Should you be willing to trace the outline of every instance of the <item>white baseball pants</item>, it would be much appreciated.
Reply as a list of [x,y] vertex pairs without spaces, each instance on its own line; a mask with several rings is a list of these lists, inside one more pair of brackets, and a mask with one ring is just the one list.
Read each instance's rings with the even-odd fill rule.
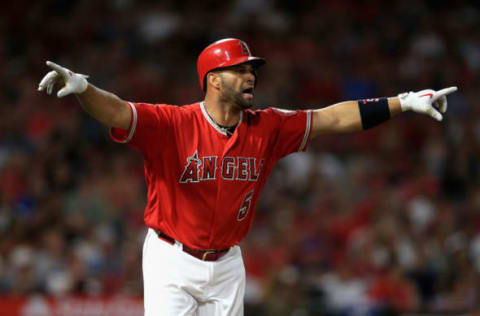
[[149,228],[143,246],[143,258],[142,263],[143,271],[145,316],[243,316],[243,303],[245,288],[245,271],[240,246],[234,246],[223,256],[216,261],[209,262],[200,260],[184,252],[180,243],[177,242],[173,245],[159,238],[154,230]]

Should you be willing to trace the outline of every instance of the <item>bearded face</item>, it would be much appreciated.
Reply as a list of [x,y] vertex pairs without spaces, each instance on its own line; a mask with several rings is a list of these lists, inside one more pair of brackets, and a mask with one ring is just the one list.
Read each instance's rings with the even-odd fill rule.
[[245,109],[252,107],[253,103],[253,88],[239,89],[229,82],[221,75],[222,81],[222,86],[220,96],[220,101],[227,103],[233,103],[239,106],[240,108]]
[[256,77],[253,66],[249,64],[241,64],[229,68],[223,69],[217,73],[219,74],[221,80],[220,95],[220,101],[224,103],[230,103],[234,104],[243,109],[251,108],[253,104],[253,95]]

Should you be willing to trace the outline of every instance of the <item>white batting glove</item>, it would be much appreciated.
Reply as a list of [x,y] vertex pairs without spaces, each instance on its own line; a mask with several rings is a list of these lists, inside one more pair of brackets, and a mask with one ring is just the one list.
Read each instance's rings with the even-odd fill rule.
[[430,89],[422,90],[418,92],[410,92],[399,94],[398,97],[400,101],[401,108],[403,112],[410,110],[415,112],[429,115],[438,121],[442,121],[443,117],[441,113],[445,113],[447,109],[447,100],[446,96],[451,93],[457,91],[457,87],[451,87],[436,91]]
[[57,82],[64,83],[64,87],[58,91],[57,96],[60,98],[73,93],[78,94],[82,93],[86,90],[88,86],[87,75],[79,74],[73,72],[68,69],[54,63],[48,60],[45,64],[49,67],[53,69],[53,70],[47,73],[40,82],[38,87],[38,91],[42,91],[46,89],[47,94],[51,94],[55,85]]

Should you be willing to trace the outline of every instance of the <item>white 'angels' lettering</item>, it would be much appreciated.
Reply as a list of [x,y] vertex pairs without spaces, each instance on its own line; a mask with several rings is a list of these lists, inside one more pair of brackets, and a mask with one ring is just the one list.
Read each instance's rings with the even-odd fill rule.
[[222,178],[226,180],[233,180],[234,176],[234,172],[236,167],[235,164],[235,158],[233,157],[227,157],[229,156],[222,158]]
[[203,157],[203,174],[201,180],[215,180],[216,178],[217,164],[217,156],[207,156]]
[[239,181],[247,181],[254,182],[258,181],[264,162],[263,158],[258,161],[256,157],[237,157],[225,156],[220,162],[217,156],[207,156],[199,157],[197,150],[193,155],[187,158],[187,162],[179,179],[179,183],[197,183],[201,181],[217,180],[217,172],[219,167],[222,179],[230,181],[238,180]]
[[199,181],[199,174],[200,170],[199,167],[202,163],[200,159],[198,157],[198,153],[196,150],[195,153],[191,156],[187,158],[187,164],[180,178],[179,182],[182,183],[186,183],[191,182],[198,183]]

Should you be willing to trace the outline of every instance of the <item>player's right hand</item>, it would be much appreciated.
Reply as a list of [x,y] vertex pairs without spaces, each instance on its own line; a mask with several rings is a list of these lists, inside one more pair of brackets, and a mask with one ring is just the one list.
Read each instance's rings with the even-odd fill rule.
[[53,70],[47,73],[40,82],[38,87],[38,91],[42,91],[46,89],[47,94],[51,94],[54,87],[57,83],[64,84],[64,86],[58,91],[57,96],[60,98],[73,93],[78,94],[82,93],[86,90],[88,86],[87,75],[79,74],[73,72],[68,69],[54,63],[48,60],[45,64],[49,67],[53,69]]

